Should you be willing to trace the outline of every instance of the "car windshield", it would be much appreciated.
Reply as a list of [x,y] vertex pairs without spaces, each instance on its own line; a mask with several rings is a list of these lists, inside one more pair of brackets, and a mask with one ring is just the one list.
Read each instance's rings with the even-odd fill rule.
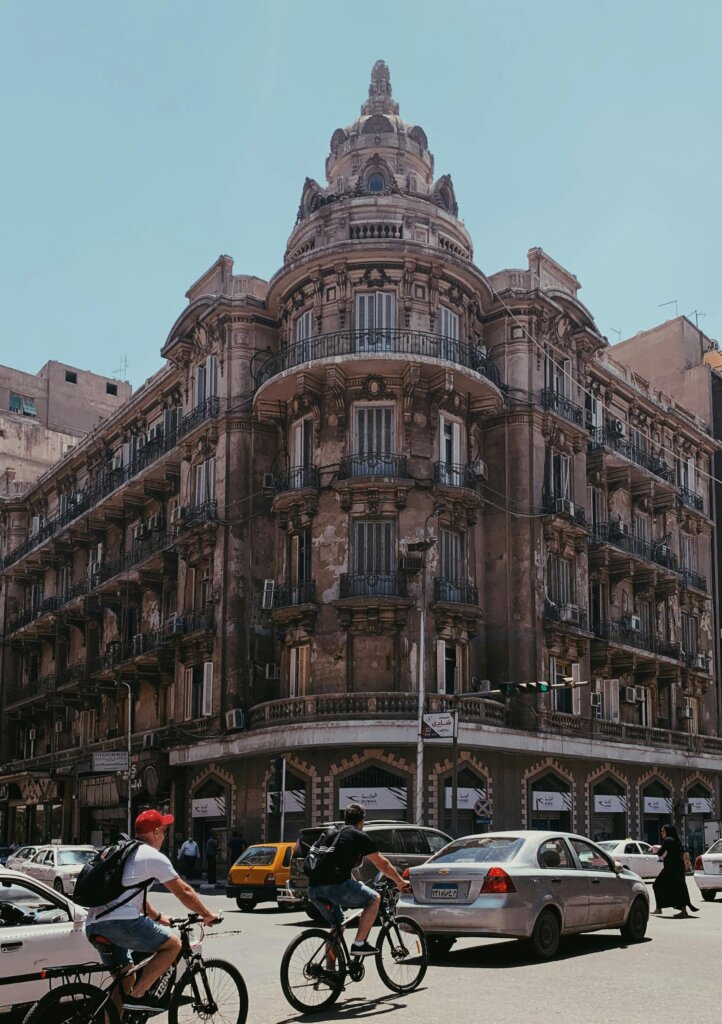
[[88,863],[95,855],[95,850],[60,850],[57,855],[57,863],[59,866],[82,865]]
[[618,841],[603,841],[596,844],[597,846],[606,851],[611,852],[615,851],[618,845]]
[[275,859],[277,851],[275,847],[265,846],[250,847],[240,856],[236,862],[239,865],[243,864],[252,866],[257,865],[271,865]]
[[506,837],[498,836],[490,837],[482,835],[462,838],[453,842],[431,858],[428,863],[447,863],[470,862],[476,863],[508,861],[514,858],[523,845],[523,839],[516,837]]

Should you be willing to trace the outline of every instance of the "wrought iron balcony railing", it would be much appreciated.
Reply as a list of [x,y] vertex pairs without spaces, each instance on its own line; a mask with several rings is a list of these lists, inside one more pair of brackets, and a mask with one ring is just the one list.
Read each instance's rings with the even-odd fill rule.
[[371,356],[381,353],[398,354],[410,357],[436,359],[464,367],[482,375],[498,386],[500,382],[499,371],[492,361],[474,345],[448,337],[419,331],[382,329],[363,331],[341,331],[322,335],[292,344],[269,356],[260,369],[256,378],[256,388],[260,387],[273,377],[291,368],[310,362],[347,356]]
[[278,494],[287,491],[293,491],[308,488],[319,488],[319,472],[318,467],[311,465],[301,467],[295,467],[284,471],[276,476],[274,480],[274,493]]
[[557,603],[547,600],[544,607],[544,618],[549,621],[556,622],[587,631],[588,627],[588,621],[587,610],[575,604],[561,602]]
[[172,548],[176,537],[163,531],[159,531],[141,540],[134,542],[131,548],[121,556],[115,559],[109,559],[99,563],[90,578],[90,589],[94,589],[102,583],[125,571],[132,568],[161,551]]
[[591,431],[591,438],[588,444],[588,450],[592,452],[606,448],[619,453],[641,467],[669,483],[673,482],[674,474],[672,468],[659,456],[648,452],[636,446],[625,436],[605,427],[598,427]]
[[187,508],[185,516],[180,525],[181,531],[199,525],[206,523],[216,522],[218,519],[218,504],[216,498],[197,505]]
[[482,479],[476,469],[474,464],[458,464],[442,462],[435,462],[434,467],[434,483],[450,487],[462,487],[478,491]]
[[597,523],[590,528],[590,541],[594,544],[608,543],[632,555],[661,566],[674,572],[679,572],[678,560],[676,556],[666,544],[652,542],[636,536],[627,528],[627,524],[612,523]]
[[293,584],[280,584],[275,587],[273,597],[273,609],[299,605],[316,603],[316,580],[309,580]]
[[683,659],[687,667],[690,669],[705,673],[709,672],[709,656],[699,651],[685,651],[683,654]]
[[569,519],[579,526],[586,527],[586,513],[583,506],[566,498],[560,498],[552,495],[545,499],[544,508],[547,513]]
[[366,573],[342,574],[340,578],[340,599],[376,596],[383,597],[407,597],[407,591],[406,576],[397,572],[374,572]]
[[213,396],[200,403],[182,419],[177,429],[177,439],[181,438],[191,431],[194,427],[208,419],[217,417],[220,410],[220,401],[218,397]]
[[574,403],[568,398],[550,388],[545,388],[542,392],[541,399],[543,408],[552,410],[567,420],[582,427],[584,412],[582,407]]
[[609,640],[676,660],[681,660],[682,652],[680,644],[674,641],[669,641],[655,634],[648,634],[639,629],[634,629],[629,621],[617,620],[600,620],[593,624],[593,631],[600,638]]
[[707,581],[706,577],[691,569],[682,567],[683,585],[692,587],[707,592]]
[[380,452],[370,452],[363,454],[359,454],[342,458],[338,475],[338,479],[343,480],[361,477],[384,477],[400,479],[408,479],[407,457],[402,455]]
[[704,511],[704,504],[703,497],[690,489],[685,487],[679,487],[679,497],[683,504],[697,511],[702,512]]
[[433,601],[449,603],[461,603],[471,605],[478,605],[478,587],[470,580],[445,577],[434,577],[433,582]]

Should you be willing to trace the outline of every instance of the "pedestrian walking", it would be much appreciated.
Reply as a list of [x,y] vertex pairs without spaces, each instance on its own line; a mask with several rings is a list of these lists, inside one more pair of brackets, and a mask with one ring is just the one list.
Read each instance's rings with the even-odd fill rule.
[[228,847],[230,855],[230,863],[234,864],[246,848],[246,843],[243,835],[234,830],[228,844]]
[[660,916],[665,907],[674,907],[677,911],[676,918],[689,918],[687,908],[693,911],[698,910],[690,902],[685,876],[683,850],[676,828],[672,825],[663,825],[661,831],[662,842],[658,852],[659,859],[663,861],[662,870],[653,883],[656,905],[656,909],[651,913]]
[[200,855],[200,851],[197,843],[193,837],[189,835],[180,848],[179,855],[181,871],[187,879],[191,879],[196,877],[196,864]]
[[215,836],[211,835],[207,840],[205,846],[205,854],[207,870],[207,878],[208,884],[215,885],[216,881],[217,866],[218,842]]

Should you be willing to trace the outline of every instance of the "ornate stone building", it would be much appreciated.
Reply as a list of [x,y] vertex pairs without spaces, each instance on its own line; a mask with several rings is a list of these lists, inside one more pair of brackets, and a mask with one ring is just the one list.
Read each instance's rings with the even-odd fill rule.
[[[377,62],[360,118],[333,133],[324,186],[307,178],[282,266],[269,283],[235,274],[224,256],[192,287],[162,351],[167,364],[93,437],[5,513],[3,699],[6,720],[0,794],[6,834],[106,835],[123,820],[124,778],[92,771],[92,752],[126,747],[126,695],[132,698],[133,788],[137,805],[164,801],[197,837],[242,826],[248,839],[292,834],[305,824],[335,818],[349,796],[361,796],[375,814],[452,827],[451,745],[416,742],[420,689],[426,711],[459,710],[458,830],[552,824],[596,835],[656,835],[661,821],[674,817],[698,846],[705,821],[718,817],[720,754],[712,607],[713,517],[709,462],[717,449],[707,422],[615,360],[578,295],[579,281],[540,249],[529,251],[527,268],[486,275],[477,268],[449,175],[437,177],[425,132],[401,120],[385,63]],[[44,535],[28,535],[31,517],[43,510]],[[541,681],[553,684],[548,693],[509,685]]]

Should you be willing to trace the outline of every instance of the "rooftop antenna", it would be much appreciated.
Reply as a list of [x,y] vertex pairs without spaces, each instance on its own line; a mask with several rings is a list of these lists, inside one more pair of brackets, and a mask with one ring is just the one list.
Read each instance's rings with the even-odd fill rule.
[[667,307],[665,306],[675,305],[675,317],[679,316],[678,315],[678,302],[675,298],[675,300],[670,300],[670,301],[659,304],[658,308]]
[[117,376],[117,378],[124,382],[126,381],[128,368],[129,364],[127,356],[122,355],[120,361],[120,367],[110,372]]
[[699,317],[707,316],[705,312],[696,309],[692,311],[687,315],[690,317],[694,316],[696,326],[699,330]]
[[619,329],[615,328],[610,328],[611,331],[617,335],[617,339],[619,343],[621,340],[621,336],[622,330],[620,327]]

